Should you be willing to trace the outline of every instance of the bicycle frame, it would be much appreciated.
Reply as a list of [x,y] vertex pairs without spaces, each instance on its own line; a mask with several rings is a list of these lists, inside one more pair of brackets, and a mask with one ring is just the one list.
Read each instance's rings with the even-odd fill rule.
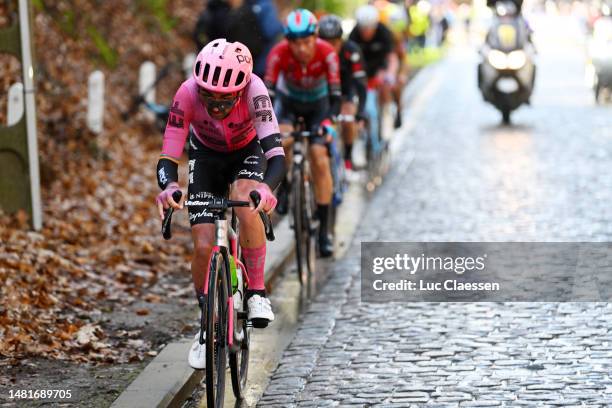
[[[232,210],[232,221],[230,226],[227,219],[215,218],[215,246],[211,249],[211,254],[208,261],[204,285],[204,293],[208,295],[210,263],[216,253],[221,253],[225,265],[226,271],[230,271],[229,256],[233,256],[237,266],[240,268],[244,282],[248,285],[248,274],[245,265],[240,261],[239,246],[239,237],[236,231],[237,223],[237,218]],[[234,326],[234,308],[231,285],[228,285],[228,320],[227,343],[230,348],[233,344]]]
[[378,100],[378,93],[377,89],[373,88],[368,88],[367,93],[366,104],[365,109],[368,114],[369,119],[369,123],[368,130],[370,142],[372,143],[372,148],[374,152],[380,151],[382,147],[380,134],[379,119],[379,114],[380,108]]

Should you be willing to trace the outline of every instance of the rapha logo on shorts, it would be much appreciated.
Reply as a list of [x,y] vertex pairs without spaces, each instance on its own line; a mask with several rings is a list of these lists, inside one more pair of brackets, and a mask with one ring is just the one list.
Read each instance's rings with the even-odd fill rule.
[[261,180],[263,180],[263,172],[257,172],[251,171],[244,169],[243,169],[237,174],[240,176],[248,176],[248,178],[257,178]]
[[245,164],[258,164],[258,161],[259,157],[255,155],[251,155],[247,157],[246,157],[244,161],[242,162]]
[[201,212],[189,214],[189,218],[192,222],[197,220],[198,218],[203,217],[213,217],[213,214],[210,212],[205,211],[207,210],[202,210]]

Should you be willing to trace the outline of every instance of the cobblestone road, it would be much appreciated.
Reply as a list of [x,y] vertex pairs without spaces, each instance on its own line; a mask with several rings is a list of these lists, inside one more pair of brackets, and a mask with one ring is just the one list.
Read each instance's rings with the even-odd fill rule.
[[415,158],[409,167],[399,162],[371,203],[367,215],[347,256],[335,266],[331,279],[314,300],[258,405],[264,407],[374,406],[379,407],[451,407],[612,406],[612,316],[610,303],[457,303],[360,304],[359,241],[610,241],[612,237],[612,175],[609,169],[612,156],[612,124],[610,107],[596,107],[583,84],[583,59],[579,49],[553,48],[540,50],[538,83],[532,106],[516,112],[513,128],[499,127],[499,114],[482,102],[476,88],[474,54],[454,52],[437,69],[438,84],[401,149]]

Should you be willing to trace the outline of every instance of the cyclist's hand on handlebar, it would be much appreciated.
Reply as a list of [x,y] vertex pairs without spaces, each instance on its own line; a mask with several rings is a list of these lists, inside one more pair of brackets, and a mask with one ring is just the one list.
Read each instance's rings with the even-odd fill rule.
[[260,201],[258,206],[251,211],[256,212],[262,211],[267,214],[269,214],[273,211],[277,204],[277,200],[270,188],[267,184],[263,183],[259,183],[258,187],[254,191],[258,192],[260,197]]
[[358,112],[355,116],[355,118],[360,128],[364,128],[367,123],[368,119],[367,113],[363,112]]
[[319,126],[319,130],[318,131],[320,135],[325,136],[326,136],[326,142],[329,143],[332,141],[335,133],[335,129],[333,128],[332,123],[333,123],[331,119],[324,119]]
[[182,209],[185,195],[183,195],[178,203],[174,201],[172,195],[175,191],[180,190],[178,183],[171,183],[156,197],[156,203],[161,220],[165,219],[164,218],[164,210],[170,207],[177,209]]

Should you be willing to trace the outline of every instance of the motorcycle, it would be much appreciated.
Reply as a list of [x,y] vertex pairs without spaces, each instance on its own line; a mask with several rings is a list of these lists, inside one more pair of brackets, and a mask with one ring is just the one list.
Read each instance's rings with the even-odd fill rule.
[[589,43],[589,52],[590,62],[588,66],[591,73],[591,83],[593,87],[594,96],[596,103],[601,103],[605,101],[607,93],[607,98],[612,100],[612,16],[603,16],[597,20],[594,26],[593,35]]
[[478,85],[485,101],[490,103],[501,112],[503,124],[509,124],[511,113],[522,105],[530,103],[530,98],[534,88],[536,67],[534,62],[535,56],[535,49],[530,40],[530,31],[525,21],[520,15],[502,12],[498,6],[497,13],[498,17],[488,33],[485,43],[480,52],[483,59],[478,67]]

